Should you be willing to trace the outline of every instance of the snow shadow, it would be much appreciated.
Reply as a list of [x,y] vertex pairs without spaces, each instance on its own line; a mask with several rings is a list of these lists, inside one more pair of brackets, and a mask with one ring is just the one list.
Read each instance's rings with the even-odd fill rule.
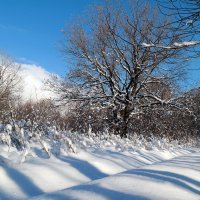
[[[183,188],[189,191],[198,195],[200,195],[200,186],[200,182],[183,175],[177,174],[172,172],[164,171],[153,170],[145,169],[134,169],[136,170],[132,170],[124,174],[129,175],[137,175],[146,177],[161,181],[165,181],[173,184]],[[191,186],[193,185],[194,187]],[[197,189],[198,187],[199,189]]]
[[34,148],[34,149],[34,153],[35,153],[37,157],[44,159],[49,159],[49,155],[47,154],[48,153],[43,150],[44,149]]
[[97,151],[98,152],[93,152],[92,155],[93,156],[99,161],[103,163],[105,162],[106,163],[108,162],[120,167],[124,169],[121,171],[125,171],[129,169],[137,168],[151,164],[150,163],[147,159],[145,160],[140,160],[138,156],[132,157],[119,152],[115,152],[110,150],[105,150],[105,152],[101,152]]
[[[43,196],[37,197],[32,198],[32,200],[36,199],[37,200],[38,197],[40,199],[41,197],[41,200],[69,200],[70,199],[67,195],[60,193],[50,193],[50,198],[47,194],[47,196]],[[27,200],[29,199],[24,199]]]
[[84,199],[95,199],[102,198],[108,200],[150,200],[150,199],[139,195],[129,194],[108,189],[100,186],[96,184],[92,185],[82,185],[73,187],[68,190],[50,194],[50,199],[48,195],[42,197],[41,199],[46,200],[52,199],[55,200],[65,200]]
[[[160,157],[154,154],[153,155],[145,153],[141,151],[139,152],[139,156],[147,161],[151,164],[154,163],[152,164],[158,163],[164,160],[163,159],[163,158]],[[145,164],[147,164],[146,162]]]
[[[3,168],[6,173],[16,184],[24,193],[25,194],[30,197],[37,195],[40,195],[44,193],[38,186],[33,183],[31,179],[30,179],[22,173],[8,165],[6,166],[3,167]],[[11,192],[12,194],[12,191]]]
[[0,192],[0,200],[12,200],[12,197],[11,197],[3,191],[1,189]]
[[[123,161],[127,166],[127,163],[130,167],[135,168],[140,167],[148,164],[144,161],[139,160],[137,157],[133,157],[123,154],[119,152],[115,152],[110,150],[105,150],[106,154],[104,155],[105,154],[101,155],[95,154],[93,155],[98,158],[105,159],[114,163],[120,166],[125,168],[125,166],[121,164],[117,161]],[[109,155],[107,158],[106,155]]]
[[200,161],[200,157],[198,156],[182,156],[182,157],[169,160],[166,164],[165,162],[165,165],[172,166],[180,167],[185,168],[191,169],[193,170],[200,171],[199,165]]
[[113,190],[103,187],[100,186],[96,184],[92,184],[94,185],[82,185],[75,187],[75,191],[82,191],[91,192],[91,194],[93,194],[104,197],[105,198],[108,200],[150,200],[149,198],[138,195],[130,194],[124,193],[126,192],[121,192]]
[[86,161],[75,158],[70,157],[66,157],[60,156],[59,159],[69,164],[76,169],[81,173],[87,177],[91,180],[94,180],[106,177],[107,176],[109,175],[107,174],[106,174],[100,171],[95,167],[88,162]]

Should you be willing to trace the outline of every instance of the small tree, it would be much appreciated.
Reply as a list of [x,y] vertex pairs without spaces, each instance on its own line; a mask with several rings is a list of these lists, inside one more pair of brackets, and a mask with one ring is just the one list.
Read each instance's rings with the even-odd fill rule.
[[[75,24],[65,32],[66,36],[66,43],[64,43],[64,54],[75,60],[74,66],[68,75],[68,79],[59,85],[63,94],[61,100],[77,101],[100,106],[108,109],[108,123],[114,128],[116,133],[120,134],[123,138],[128,132],[128,125],[132,117],[142,114],[145,108],[157,109],[157,105],[169,106],[174,104],[173,97],[173,88],[175,81],[181,77],[184,68],[181,64],[178,58],[184,53],[184,48],[157,48],[156,45],[172,46],[175,42],[180,41],[180,34],[170,31],[170,25],[167,20],[161,19],[157,11],[140,1],[135,1],[135,3],[131,2],[128,6],[124,5],[108,5],[102,7],[92,8],[95,15],[88,19],[88,24]],[[166,29],[162,28],[165,25]]]

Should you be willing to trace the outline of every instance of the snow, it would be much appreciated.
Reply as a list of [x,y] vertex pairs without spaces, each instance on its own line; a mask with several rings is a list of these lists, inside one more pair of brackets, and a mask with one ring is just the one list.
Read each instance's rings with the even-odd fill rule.
[[147,47],[154,47],[156,45],[152,44],[149,44],[144,42],[143,41],[142,46]]
[[32,199],[36,200],[40,200],[55,199],[53,200],[79,199],[83,200],[88,199],[111,200],[110,199],[119,200],[123,199],[130,200],[136,199],[137,200],[146,200],[150,199],[159,200],[166,200],[170,199],[183,200],[187,199],[194,200],[200,200],[200,153],[196,153],[188,156],[182,156],[177,158],[151,165],[150,165],[136,169],[129,170],[115,175],[100,179],[84,184],[67,189],[57,192],[48,194],[33,198]]
[[169,46],[157,45],[156,43],[156,45],[152,43],[150,44],[144,42],[143,44],[142,42],[142,46],[145,47],[150,47],[148,48],[153,47],[167,49],[173,49],[177,48],[190,47],[197,45],[199,45],[200,43],[200,41],[187,41],[183,42],[178,43],[178,42],[173,43],[173,45]]
[[117,148],[106,147],[96,148],[78,149],[77,153],[61,152],[59,156],[51,155],[50,159],[44,150],[35,145],[31,152],[27,153],[25,161],[21,159],[24,152],[17,151],[12,146],[9,150],[7,146],[0,145],[0,200],[12,200],[27,199],[44,200],[49,199],[53,200],[80,199],[115,199],[138,199],[136,200],[157,199],[161,200],[168,199],[200,199],[200,152],[198,148],[185,149],[181,148],[166,150],[160,150],[155,148],[149,152],[142,148],[127,150],[117,150]]
[[178,43],[176,42],[175,41],[174,46],[179,47],[192,46],[196,45],[200,43],[199,41],[190,41],[186,42]]
[[187,26],[192,26],[194,24],[194,20],[188,20],[186,23]]

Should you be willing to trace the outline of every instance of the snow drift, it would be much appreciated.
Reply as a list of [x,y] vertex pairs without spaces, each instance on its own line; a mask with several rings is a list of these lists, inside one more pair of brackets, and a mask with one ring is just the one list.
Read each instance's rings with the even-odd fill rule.
[[[199,200],[200,194],[200,152],[198,148],[171,148],[167,150],[155,148],[151,150],[146,150],[142,147],[134,148],[121,148],[117,144],[117,139],[113,140],[113,144],[103,144],[100,142],[95,142],[90,138],[85,138],[83,144],[79,140],[80,145],[75,154],[60,148],[60,154],[57,156],[51,153],[50,159],[46,151],[34,142],[30,150],[18,151],[12,147],[0,145],[0,200],[16,200],[27,199],[44,200],[91,199],[117,200],[118,199],[138,199],[136,200],[157,199],[161,200],[168,199],[182,199]],[[124,140],[119,143],[126,145],[128,141]]]
[[129,200],[170,200],[168,199],[184,200],[188,199],[193,200],[200,200],[200,153],[199,153],[189,155],[180,157],[152,165],[147,166],[136,169],[131,170],[101,179],[97,180],[61,191],[37,197],[32,199],[37,200],[65,200],[69,199],[70,200],[74,199],[81,200],[91,199],[100,200],[119,200],[124,199]]

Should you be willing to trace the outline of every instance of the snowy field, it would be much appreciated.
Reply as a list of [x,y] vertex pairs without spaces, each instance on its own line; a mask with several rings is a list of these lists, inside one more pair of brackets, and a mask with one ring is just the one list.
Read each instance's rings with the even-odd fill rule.
[[69,153],[61,152],[60,156],[56,157],[52,155],[50,159],[40,148],[35,147],[31,154],[26,156],[26,160],[21,159],[24,154],[18,152],[12,147],[8,153],[8,147],[0,145],[0,200],[19,200],[23,199],[46,200],[88,199],[95,200],[120,200],[124,199],[131,200],[147,200],[151,199],[160,200],[169,199],[196,200],[200,200],[200,149],[196,148],[163,150],[154,149],[149,151],[141,148],[140,150],[128,150],[122,151],[115,148],[91,148],[79,150],[75,153]]

